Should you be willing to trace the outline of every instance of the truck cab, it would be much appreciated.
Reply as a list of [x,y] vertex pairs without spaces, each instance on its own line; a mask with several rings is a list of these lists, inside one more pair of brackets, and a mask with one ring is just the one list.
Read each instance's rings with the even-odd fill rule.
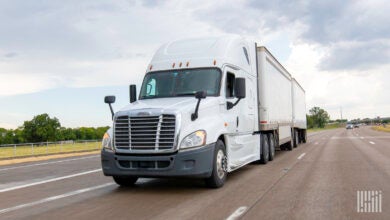
[[[257,97],[256,46],[240,37],[228,36],[229,37],[179,40],[168,43],[158,49],[147,68],[137,100],[133,99],[131,103],[113,114],[113,125],[104,136],[101,157],[103,171],[105,175],[112,176],[119,185],[133,185],[139,177],[181,177],[204,178],[209,187],[220,187],[224,184],[227,173],[232,171],[251,162],[259,160],[261,155],[258,118]],[[115,99],[106,97],[106,102],[111,105]],[[130,91],[132,97],[136,97],[134,85]]]

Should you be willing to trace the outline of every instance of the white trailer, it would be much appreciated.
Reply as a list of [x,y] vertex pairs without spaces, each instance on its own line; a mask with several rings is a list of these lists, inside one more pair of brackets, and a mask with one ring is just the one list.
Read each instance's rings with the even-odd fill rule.
[[[117,184],[127,186],[135,183],[139,177],[183,177],[204,178],[209,187],[220,187],[224,184],[227,174],[251,162],[258,161],[264,164],[274,159],[275,148],[292,150],[294,137],[293,108],[293,100],[292,77],[265,47],[258,47],[255,43],[236,36],[178,40],[165,44],[158,49],[147,68],[137,101],[135,84],[130,86],[130,104],[115,113],[110,105],[115,101],[115,96],[107,96],[104,101],[109,104],[112,113],[113,125],[104,136],[101,157],[103,173],[107,176],[112,176]],[[300,112],[304,108],[302,100],[297,100],[296,105]],[[301,95],[295,99],[304,99]],[[305,129],[301,126],[296,128]]]
[[307,126],[306,117],[306,108],[305,95],[305,91],[295,78],[294,79],[293,77],[291,86],[292,92],[292,117],[293,121],[294,139],[294,146],[298,146],[299,143],[306,143],[307,134],[306,133]]
[[291,144],[292,138],[292,107],[291,82],[292,78],[290,74],[272,55],[265,47],[257,47],[258,83],[258,92],[259,102],[258,107],[260,122],[260,130],[263,132],[274,132],[276,139],[280,145],[287,143],[289,144],[287,148],[291,150],[293,145]]

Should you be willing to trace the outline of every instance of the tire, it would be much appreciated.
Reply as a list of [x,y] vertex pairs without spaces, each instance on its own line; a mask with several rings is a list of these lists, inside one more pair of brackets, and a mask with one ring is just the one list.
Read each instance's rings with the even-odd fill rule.
[[223,186],[226,180],[227,172],[227,164],[226,149],[224,143],[220,140],[219,139],[216,143],[214,151],[213,169],[212,173],[210,177],[205,179],[206,186],[210,188],[219,188]]
[[295,130],[294,137],[294,148],[298,147],[299,143],[299,134],[298,130]]
[[286,143],[285,146],[286,144],[285,148],[286,150],[290,151],[294,150],[293,149],[294,142],[293,144],[294,140],[292,136],[290,142]]
[[303,133],[302,136],[303,136],[302,141],[304,143],[306,143],[307,139],[307,134],[306,130],[303,130],[302,133]]
[[269,160],[269,143],[267,134],[261,134],[261,148],[260,163],[263,164],[267,164]]
[[273,134],[271,132],[269,135],[268,133],[269,147],[269,161],[272,161],[274,159],[275,151],[275,139]]
[[119,185],[123,187],[129,187],[134,185],[138,179],[138,177],[134,177],[130,176],[132,177],[122,176],[113,176],[114,181]]

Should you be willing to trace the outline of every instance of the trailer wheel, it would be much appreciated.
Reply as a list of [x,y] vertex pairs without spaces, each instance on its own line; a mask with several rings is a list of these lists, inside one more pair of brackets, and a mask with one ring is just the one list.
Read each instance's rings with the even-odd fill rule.
[[225,147],[224,143],[220,140],[219,139],[216,143],[214,153],[213,169],[212,173],[210,177],[205,179],[205,182],[208,187],[213,188],[218,188],[223,186],[225,182],[227,174],[227,160]]
[[295,130],[294,141],[294,148],[298,147],[299,143],[299,134],[298,130]]
[[114,181],[119,185],[123,187],[129,187],[134,185],[138,179],[138,177],[134,177],[120,176],[113,176]]
[[269,161],[272,161],[274,159],[275,151],[275,139],[273,134],[271,132],[268,136],[269,142]]
[[262,137],[261,142],[261,150],[260,163],[263,164],[267,164],[267,163],[269,160],[269,143],[267,134],[262,134],[261,137]]
[[286,143],[285,146],[286,144],[285,149],[287,149],[288,151],[292,151],[293,150],[294,142],[293,144],[294,140],[294,139],[292,136],[290,142]]
[[302,131],[303,135],[301,136],[303,136],[302,141],[304,143],[306,143],[307,139],[307,131],[305,130]]

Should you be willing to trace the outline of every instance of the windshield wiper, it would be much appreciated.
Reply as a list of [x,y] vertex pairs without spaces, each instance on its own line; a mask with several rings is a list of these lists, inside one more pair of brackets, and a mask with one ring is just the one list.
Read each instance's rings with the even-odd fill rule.
[[177,93],[179,94],[175,94],[175,96],[193,96],[196,94],[194,93]]

